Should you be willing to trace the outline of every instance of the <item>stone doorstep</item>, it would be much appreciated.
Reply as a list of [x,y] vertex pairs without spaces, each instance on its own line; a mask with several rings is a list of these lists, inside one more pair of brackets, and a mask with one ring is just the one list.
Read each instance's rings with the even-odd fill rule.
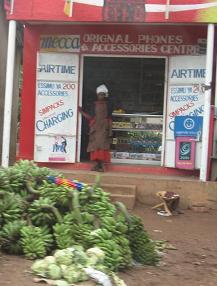
[[134,185],[128,185],[110,184],[101,184],[102,189],[106,192],[110,193],[110,197],[113,203],[114,202],[119,201],[123,203],[127,208],[127,209],[131,210],[134,208],[136,200],[136,186]]
[[101,185],[102,189],[112,194],[119,195],[117,194],[124,195],[129,195],[136,196],[136,188],[138,188],[134,185],[130,185],[114,184],[106,184],[102,183]]
[[111,198],[110,196],[112,202],[114,203],[115,202],[121,202],[125,205],[127,209],[132,210],[133,210],[135,205],[136,199],[135,195],[127,195],[115,194],[111,194]]

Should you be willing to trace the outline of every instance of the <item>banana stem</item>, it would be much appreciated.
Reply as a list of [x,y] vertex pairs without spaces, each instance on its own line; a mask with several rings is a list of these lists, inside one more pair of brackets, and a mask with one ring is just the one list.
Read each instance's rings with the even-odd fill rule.
[[72,196],[73,194],[72,202],[73,208],[76,218],[79,223],[82,223],[82,218],[80,212],[79,196],[79,194],[77,190],[73,190]]
[[40,192],[36,190],[33,189],[30,182],[28,180],[25,185],[26,185],[26,187],[27,191],[31,194],[40,195]]
[[60,213],[57,208],[56,208],[53,206],[48,205],[44,205],[43,204],[42,209],[47,210],[52,212],[56,218],[58,223],[62,223],[63,221],[63,219]]
[[131,225],[131,219],[129,214],[124,204],[120,202],[115,202],[115,204],[117,208],[125,217],[129,225],[130,223]]
[[101,181],[101,176],[99,175],[97,175],[95,179],[95,184],[94,182],[93,188],[94,190],[100,187]]

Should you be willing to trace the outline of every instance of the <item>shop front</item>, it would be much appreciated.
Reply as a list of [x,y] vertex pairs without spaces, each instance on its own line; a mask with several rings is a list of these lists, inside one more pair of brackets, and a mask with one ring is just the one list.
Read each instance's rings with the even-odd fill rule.
[[[103,82],[109,88],[109,100],[113,107],[113,135],[111,147],[112,163],[147,164],[175,167],[175,152],[174,119],[176,115],[203,115],[203,88],[205,72],[204,42],[206,38],[206,30],[201,26],[132,26],[128,25],[114,26],[83,25],[79,26],[56,26],[54,31],[53,26],[27,26],[25,30],[24,80],[22,108],[20,154],[21,158],[27,151],[30,158],[38,162],[51,162],[72,163],[89,160],[86,150],[88,138],[88,125],[77,113],[78,105],[88,112],[96,98],[95,88]],[[196,168],[199,168],[200,139],[196,147],[198,151]],[[31,140],[31,144],[25,144]]]
[[[89,155],[86,151],[88,139],[88,125],[78,112],[78,106],[89,113],[96,98],[96,87],[104,83],[109,91],[109,101],[112,107],[112,129],[111,156],[113,164],[125,164],[133,167],[137,165],[141,166],[152,165],[176,169],[199,170],[201,166],[203,120],[206,88],[205,83],[206,77],[207,25],[189,23],[200,21],[192,7],[187,9],[186,5],[168,5],[147,3],[145,6],[142,0],[132,6],[127,0],[127,5],[114,2],[105,0],[104,5],[92,4],[76,0],[73,6],[65,6],[64,14],[58,10],[54,0],[53,16],[49,16],[45,10],[31,14],[28,6],[23,12],[22,5],[14,5],[17,19],[28,19],[25,25],[24,34],[23,81],[19,157],[36,160],[36,162],[54,164],[68,163],[72,169],[78,162],[89,162]],[[184,132],[179,130],[180,126],[176,121],[176,117],[183,117]],[[94,13],[85,14],[84,5],[89,13],[94,9]],[[197,6],[197,11],[208,7]],[[191,133],[196,123],[196,132]],[[45,5],[39,1],[38,7]],[[181,18],[180,10],[186,19]],[[29,17],[34,19],[30,24]],[[141,5],[146,9],[141,11]],[[50,23],[55,20],[55,24]]]

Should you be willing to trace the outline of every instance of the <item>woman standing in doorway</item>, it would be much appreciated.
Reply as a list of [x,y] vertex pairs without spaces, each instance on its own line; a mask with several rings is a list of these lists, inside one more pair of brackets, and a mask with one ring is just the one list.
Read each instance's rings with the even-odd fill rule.
[[96,162],[92,169],[94,171],[104,172],[104,163],[110,162],[110,147],[112,135],[112,128],[111,111],[109,108],[107,100],[108,96],[108,91],[107,87],[103,84],[96,88],[97,99],[94,103],[94,117],[83,111],[79,106],[79,110],[84,117],[88,120],[89,126],[89,140],[87,150],[87,152],[90,152],[90,160]]

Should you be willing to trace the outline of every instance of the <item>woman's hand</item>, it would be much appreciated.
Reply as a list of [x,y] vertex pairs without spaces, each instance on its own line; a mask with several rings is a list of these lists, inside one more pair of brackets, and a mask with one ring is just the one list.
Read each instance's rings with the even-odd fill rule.
[[82,112],[82,109],[79,105],[78,108],[78,112]]

